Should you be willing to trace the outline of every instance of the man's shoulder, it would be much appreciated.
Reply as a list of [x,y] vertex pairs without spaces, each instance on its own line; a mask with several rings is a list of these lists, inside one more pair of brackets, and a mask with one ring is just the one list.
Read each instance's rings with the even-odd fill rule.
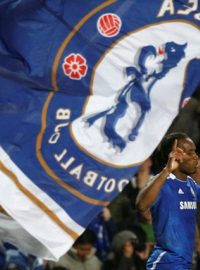
[[[170,174],[166,179],[165,183],[162,185],[165,186],[169,185],[170,182],[173,182],[171,181],[175,179],[175,177],[172,177],[174,176]],[[156,175],[151,176],[149,180],[148,179],[148,184],[149,184],[155,180],[158,176],[160,174],[156,174]]]

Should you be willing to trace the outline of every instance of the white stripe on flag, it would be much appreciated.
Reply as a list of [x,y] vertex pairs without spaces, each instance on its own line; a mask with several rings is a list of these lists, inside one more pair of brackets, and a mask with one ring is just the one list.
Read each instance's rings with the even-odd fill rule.
[[[71,219],[69,215],[53,200],[30,180],[14,163],[0,146],[0,163],[3,162],[3,166],[16,177],[18,184],[10,179],[13,179],[5,173],[5,172],[0,165],[0,203],[11,216],[47,248],[46,258],[51,259],[58,259],[66,250],[70,248],[74,241],[74,235],[80,235],[84,230],[84,228]],[[74,234],[67,233],[60,225],[60,223],[66,225]],[[36,199],[36,204],[33,199],[34,198]],[[40,204],[45,207],[40,207]]]

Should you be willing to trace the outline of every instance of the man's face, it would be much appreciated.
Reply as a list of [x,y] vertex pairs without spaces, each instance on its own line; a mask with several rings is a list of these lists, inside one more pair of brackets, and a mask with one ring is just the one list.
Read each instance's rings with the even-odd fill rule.
[[79,244],[76,246],[77,254],[81,260],[85,260],[91,252],[92,248],[92,246],[89,242],[88,244]]
[[188,139],[182,139],[178,140],[178,148],[179,146],[182,150],[183,148],[184,154],[183,160],[180,164],[180,166],[179,168],[180,172],[186,174],[186,175],[190,175],[194,174],[197,170],[198,164],[198,157],[196,153],[196,149],[195,145],[191,139],[187,138]]

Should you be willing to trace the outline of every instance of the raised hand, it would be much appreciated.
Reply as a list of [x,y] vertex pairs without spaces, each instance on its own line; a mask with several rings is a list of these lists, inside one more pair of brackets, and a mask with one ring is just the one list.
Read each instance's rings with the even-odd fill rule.
[[172,149],[173,150],[169,153],[168,160],[167,164],[165,168],[170,172],[171,172],[178,168],[180,163],[183,161],[183,157],[185,154],[183,150],[184,149],[182,149],[178,147],[177,146],[177,142],[178,144],[177,138],[174,142]]

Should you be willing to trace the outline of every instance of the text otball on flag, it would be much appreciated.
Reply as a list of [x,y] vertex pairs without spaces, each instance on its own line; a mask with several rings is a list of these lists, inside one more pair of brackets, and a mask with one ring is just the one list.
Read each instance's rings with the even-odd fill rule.
[[94,217],[104,207],[120,192],[137,170],[138,165],[150,156],[160,141],[186,99],[191,96],[199,84],[200,60],[199,43],[200,10],[198,0],[188,1],[180,1],[156,0],[149,4],[149,0],[138,1],[134,0],[86,1],[77,0],[73,1],[5,0],[0,3],[0,128],[0,204],[25,230],[27,234],[34,237],[37,245],[41,244],[42,249],[28,250],[34,254],[46,258],[56,260],[69,249],[75,240]]

